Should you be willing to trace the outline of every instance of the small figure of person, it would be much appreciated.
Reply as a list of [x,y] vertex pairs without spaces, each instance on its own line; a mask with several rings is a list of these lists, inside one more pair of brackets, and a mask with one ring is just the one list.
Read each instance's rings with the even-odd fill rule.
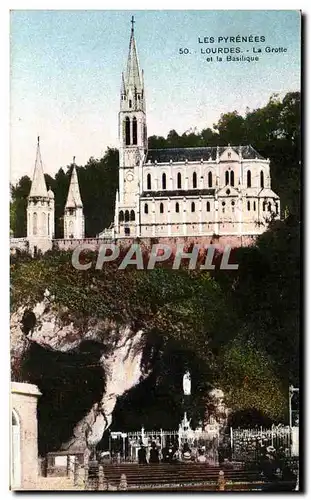
[[138,450],[138,463],[141,464],[147,464],[146,451],[146,450],[142,443],[141,442],[140,447]]
[[166,446],[162,449],[162,453],[163,457],[162,461],[166,463],[172,463],[173,461],[174,452],[173,447],[169,441]]
[[198,451],[197,462],[201,463],[205,463],[207,461],[206,457],[204,453],[204,451],[201,447]]
[[150,463],[154,464],[159,463],[159,452],[156,446],[156,443],[154,442],[152,442],[150,451],[149,462]]
[[191,459],[191,451],[188,442],[186,441],[183,446],[183,451],[182,456],[184,461],[190,461]]

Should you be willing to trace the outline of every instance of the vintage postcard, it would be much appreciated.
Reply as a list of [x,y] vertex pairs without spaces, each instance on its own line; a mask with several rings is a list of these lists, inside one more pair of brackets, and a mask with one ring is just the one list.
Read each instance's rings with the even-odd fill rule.
[[12,490],[163,491],[302,491],[299,457],[299,401],[301,157],[301,12],[296,10],[248,11],[12,10],[10,18],[11,186],[10,193],[11,381],[10,486]]

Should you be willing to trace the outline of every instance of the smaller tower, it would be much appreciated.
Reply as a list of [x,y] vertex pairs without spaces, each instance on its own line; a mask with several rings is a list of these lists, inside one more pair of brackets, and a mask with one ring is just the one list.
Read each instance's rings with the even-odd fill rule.
[[44,252],[52,248],[52,239],[54,238],[55,218],[54,195],[51,189],[47,190],[43,169],[40,148],[40,139],[38,136],[36,156],[34,171],[30,192],[28,199],[27,214],[27,237],[29,244],[29,248],[32,254],[33,253],[39,250]]
[[67,200],[65,207],[64,218],[64,239],[84,239],[84,230],[85,224],[83,210],[83,206],[80,193],[78,179],[75,162],[75,157],[73,157],[73,166]]

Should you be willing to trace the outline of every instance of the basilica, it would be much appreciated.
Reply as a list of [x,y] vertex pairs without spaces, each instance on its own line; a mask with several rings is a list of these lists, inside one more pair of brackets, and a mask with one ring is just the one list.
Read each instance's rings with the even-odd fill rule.
[[139,66],[134,30],[132,25],[126,71],[122,76],[119,118],[120,161],[119,168],[119,191],[117,191],[113,232],[116,237],[160,237],[191,236],[196,237],[214,235],[257,235],[265,231],[270,220],[280,216],[280,199],[271,189],[270,169],[269,160],[264,158],[251,146],[235,146],[188,148],[180,148],[148,150],[146,107],[146,98],[143,73]]
[[[263,158],[252,146],[226,145],[219,147],[180,148],[148,149],[146,106],[146,97],[143,73],[140,69],[132,19],[132,23],[126,69],[122,75],[119,118],[119,188],[116,193],[115,214],[111,225],[98,235],[98,240],[111,239],[118,240],[132,238],[191,238],[231,237],[236,238],[249,237],[253,238],[265,231],[271,219],[280,218],[280,199],[271,188],[270,167],[269,159]],[[27,210],[27,237],[23,239],[32,247],[45,251],[55,244],[60,248],[72,248],[74,243],[85,239],[83,205],[80,193],[77,172],[74,164],[64,215],[64,240],[54,240],[54,193],[46,187],[40,152],[40,147],[38,138],[36,161]]]

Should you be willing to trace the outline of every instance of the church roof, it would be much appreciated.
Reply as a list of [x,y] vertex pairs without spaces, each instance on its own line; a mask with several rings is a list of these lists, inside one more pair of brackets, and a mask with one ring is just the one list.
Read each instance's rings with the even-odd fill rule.
[[[154,149],[150,149],[147,154],[146,163],[150,162],[167,163],[171,160],[174,162],[182,162],[186,160],[191,161],[201,161],[199,160],[207,161],[211,158],[212,162],[216,160],[217,151],[217,147],[195,147],[193,148],[176,148]],[[238,155],[240,147],[243,160],[244,159],[265,159],[250,145],[245,146],[230,146]],[[218,148],[219,157],[229,146],[223,146]]]
[[41,157],[39,137],[38,138],[36,156],[35,164],[32,182],[29,197],[48,197],[48,193],[44,176],[42,161]]
[[68,194],[66,203],[65,208],[71,208],[82,207],[82,202],[79,187],[78,178],[75,164],[74,162],[71,178]]

